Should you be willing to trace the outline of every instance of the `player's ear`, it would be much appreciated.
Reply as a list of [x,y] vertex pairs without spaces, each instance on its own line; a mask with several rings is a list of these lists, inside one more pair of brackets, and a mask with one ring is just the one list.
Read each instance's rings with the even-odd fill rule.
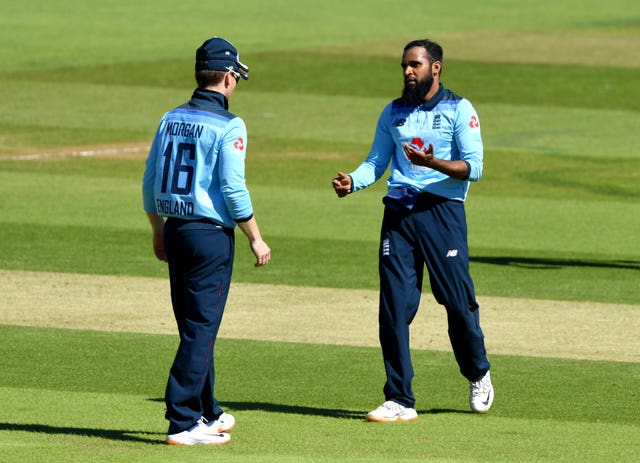
[[441,61],[434,61],[431,66],[431,70],[433,75],[437,75],[439,76],[441,72],[442,65]]
[[227,88],[233,85],[236,82],[231,82],[236,80],[235,79],[235,78],[231,72],[226,72],[224,78],[224,84],[225,88]]

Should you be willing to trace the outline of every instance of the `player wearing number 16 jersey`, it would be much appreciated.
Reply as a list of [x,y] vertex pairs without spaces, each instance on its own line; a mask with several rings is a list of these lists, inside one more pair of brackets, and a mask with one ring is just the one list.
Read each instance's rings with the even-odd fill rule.
[[142,188],[143,204],[153,231],[153,247],[157,258],[168,262],[172,305],[180,337],[180,343],[170,372],[165,394],[166,417],[169,422],[167,443],[181,445],[226,443],[231,439],[227,433],[236,421],[232,416],[223,412],[214,394],[214,371],[213,350],[230,286],[234,254],[234,226],[238,226],[247,237],[258,267],[269,263],[271,251],[262,238],[254,216],[250,195],[245,182],[245,159],[247,143],[247,132],[243,120],[228,111],[228,103],[241,78],[247,81],[249,68],[240,61],[236,48],[225,39],[214,37],[204,42],[196,51],[195,75],[198,86],[187,103],[166,113],[161,120],[147,159]]
[[234,228],[236,221],[244,221],[252,216],[252,206],[244,178],[244,166],[247,135],[244,120],[227,111],[228,105],[223,94],[197,88],[189,102],[165,114],[161,121],[148,158],[149,167],[145,179],[145,209],[155,211],[166,217],[176,217],[188,220],[207,218],[223,227]]

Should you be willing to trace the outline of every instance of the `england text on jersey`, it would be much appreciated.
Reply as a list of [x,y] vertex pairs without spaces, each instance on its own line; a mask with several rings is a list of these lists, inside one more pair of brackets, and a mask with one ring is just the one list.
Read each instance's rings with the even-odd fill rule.
[[170,200],[166,199],[156,199],[156,205],[158,214],[164,215],[179,216],[184,217],[189,216],[193,216],[194,212],[194,206],[193,202],[175,201]]

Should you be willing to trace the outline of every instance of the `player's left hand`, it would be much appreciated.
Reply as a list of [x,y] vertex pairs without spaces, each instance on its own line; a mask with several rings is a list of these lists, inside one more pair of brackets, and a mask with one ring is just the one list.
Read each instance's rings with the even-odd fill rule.
[[250,246],[256,258],[255,267],[261,267],[269,264],[271,257],[271,250],[267,244],[261,239],[250,242]]
[[434,148],[431,142],[428,147],[423,150],[420,150],[405,142],[402,146],[406,156],[413,164],[426,167],[430,167],[432,161],[434,157]]

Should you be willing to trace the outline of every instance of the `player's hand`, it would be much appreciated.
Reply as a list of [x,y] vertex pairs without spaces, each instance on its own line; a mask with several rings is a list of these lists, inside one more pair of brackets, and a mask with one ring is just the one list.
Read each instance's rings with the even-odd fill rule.
[[350,176],[342,172],[338,172],[338,175],[332,181],[332,185],[338,197],[343,197],[350,193],[352,188],[352,181]]
[[423,150],[420,150],[405,142],[403,145],[403,149],[407,158],[415,165],[427,167],[431,167],[431,163],[434,157],[434,150],[433,145],[431,142],[428,147]]
[[164,249],[163,234],[161,233],[153,233],[153,247],[155,255],[158,260],[162,261],[167,262],[166,254]]
[[271,256],[271,251],[268,245],[263,240],[258,240],[250,242],[250,246],[254,255],[256,259],[255,267],[261,267],[266,265],[270,262]]

